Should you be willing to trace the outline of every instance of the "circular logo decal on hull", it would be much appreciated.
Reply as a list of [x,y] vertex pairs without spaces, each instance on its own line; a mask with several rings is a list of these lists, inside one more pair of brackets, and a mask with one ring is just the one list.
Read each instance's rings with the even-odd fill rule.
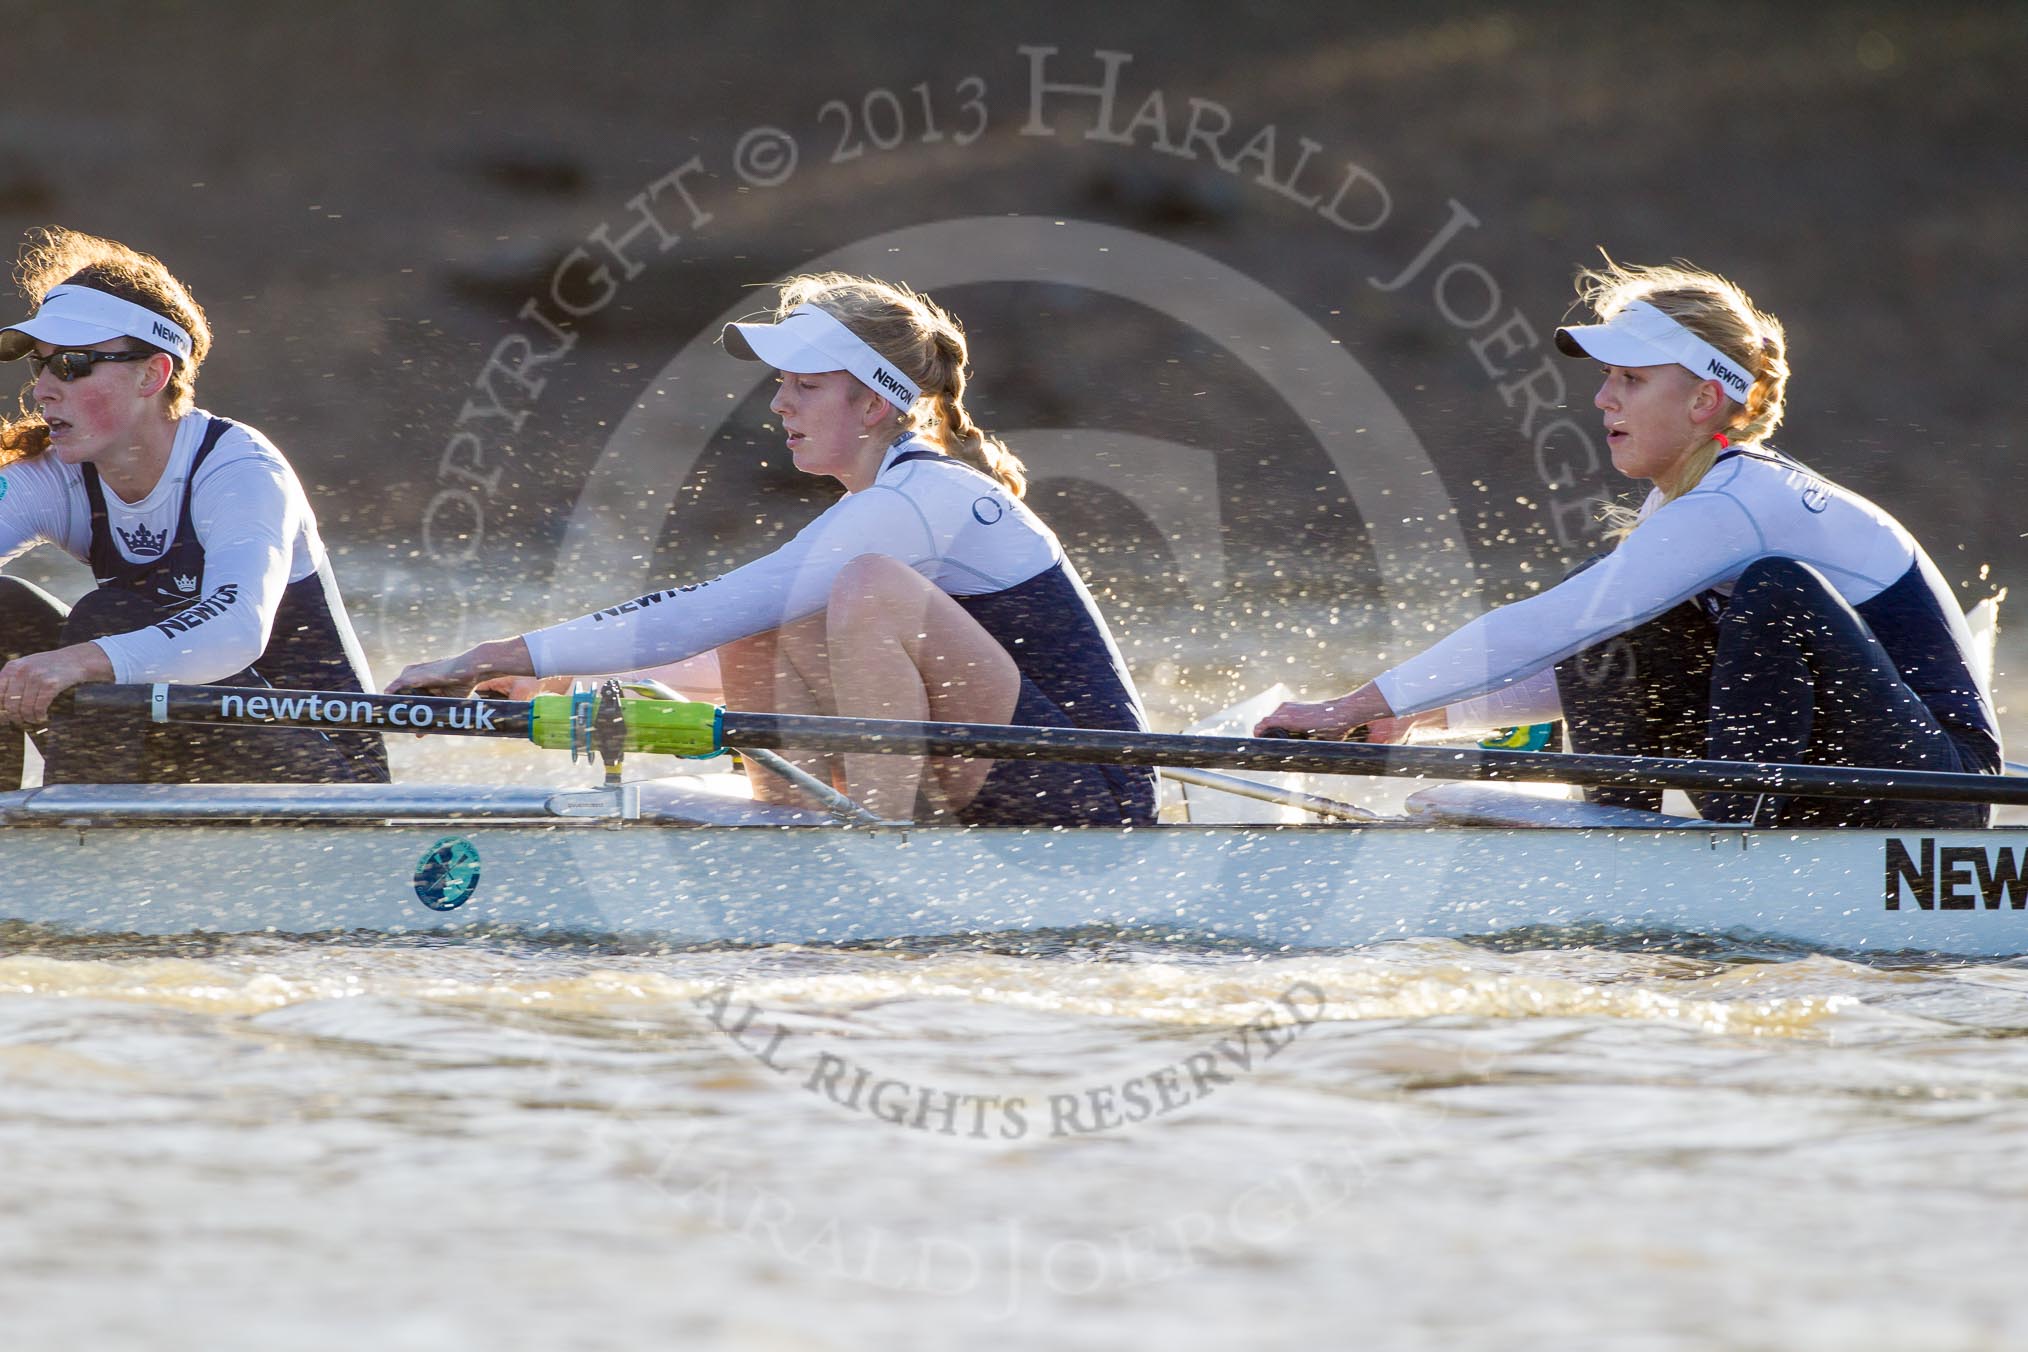
[[475,891],[480,878],[481,868],[478,850],[470,841],[461,837],[448,837],[440,840],[423,855],[414,872],[414,891],[422,904],[435,911],[451,911],[463,905]]

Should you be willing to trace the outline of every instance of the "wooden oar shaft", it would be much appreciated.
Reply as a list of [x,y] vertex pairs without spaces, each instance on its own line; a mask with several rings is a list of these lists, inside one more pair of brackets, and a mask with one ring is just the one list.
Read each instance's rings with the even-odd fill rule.
[[943,756],[1510,782],[1556,782],[1598,787],[1635,787],[1866,799],[2028,804],[2028,782],[1978,774],[1585,754],[1221,737],[1064,728],[1023,728],[969,724],[925,723],[727,711],[721,717],[722,744],[842,752],[888,752]]

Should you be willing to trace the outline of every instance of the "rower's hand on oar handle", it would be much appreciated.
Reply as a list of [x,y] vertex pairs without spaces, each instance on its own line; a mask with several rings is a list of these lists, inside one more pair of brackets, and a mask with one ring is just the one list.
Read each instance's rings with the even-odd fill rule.
[[115,678],[109,658],[97,644],[87,641],[61,648],[26,655],[0,665],[0,725],[35,727],[45,722],[53,702],[65,692],[84,682],[109,682]]
[[1254,736],[1337,741],[1351,739],[1363,728],[1377,721],[1393,722],[1392,712],[1374,687],[1370,684],[1338,699],[1316,703],[1293,701],[1283,703],[1255,725]]
[[1439,734],[1448,727],[1445,710],[1439,709],[1428,713],[1396,717],[1381,717],[1370,720],[1359,731],[1360,739],[1373,744],[1401,745],[1410,742],[1416,733]]
[[474,680],[462,656],[410,664],[384,685],[384,693],[395,694],[466,696],[474,687]]
[[526,701],[540,694],[568,694],[572,690],[572,677],[537,678],[532,676],[497,676],[480,681],[472,690],[472,695],[505,700]]
[[1355,725],[1343,722],[1337,714],[1335,701],[1322,703],[1284,702],[1254,727],[1255,737],[1311,740],[1343,740]]
[[385,686],[386,693],[466,697],[483,683],[505,678],[533,677],[531,658],[524,640],[518,638],[485,642],[453,657],[411,664]]

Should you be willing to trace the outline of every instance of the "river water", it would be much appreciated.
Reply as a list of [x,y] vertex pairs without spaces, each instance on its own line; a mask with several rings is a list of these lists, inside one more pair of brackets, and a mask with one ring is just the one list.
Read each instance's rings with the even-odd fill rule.
[[624,952],[516,941],[94,941],[13,935],[0,959],[0,1133],[10,1174],[0,1213],[0,1307],[13,1348],[491,1348],[1228,1347],[2007,1348],[2028,1336],[2017,1258],[2028,1241],[2021,1146],[2028,1129],[2028,970],[2017,964],[1886,966],[1693,942],[1524,950],[1429,941],[1302,957],[1148,947],[1100,935],[857,951]]
[[[1682,937],[1567,935],[1554,947],[1424,940],[1301,956],[1087,934],[841,949],[658,951],[536,942],[258,938],[113,941],[0,930],[0,1328],[10,1349],[487,1349],[1226,1348],[2001,1349],[2028,1345],[2020,1256],[2028,1244],[2028,963],[1882,963]],[[473,779],[506,773],[481,751],[394,746],[404,778],[458,762]]]

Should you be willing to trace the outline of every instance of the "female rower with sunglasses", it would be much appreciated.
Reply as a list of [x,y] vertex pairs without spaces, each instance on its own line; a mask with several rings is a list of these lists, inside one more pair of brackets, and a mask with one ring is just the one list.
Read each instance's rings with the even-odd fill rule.
[[[1724,277],[1684,267],[1608,267],[1581,276],[1582,297],[1599,321],[1557,330],[1560,351],[1599,362],[1604,377],[1595,397],[1614,467],[1653,486],[1639,510],[1617,523],[1617,547],[1548,591],[1490,612],[1346,696],[1320,704],[1285,703],[1257,731],[1398,741],[1416,728],[1469,728],[1563,720],[1575,751],[1989,773],[2002,771],[2002,750],[1992,699],[1975,674],[1969,629],[1953,592],[1911,533],[1882,509],[1767,445],[1783,416],[1788,371],[1783,327]],[[1707,819],[1768,825],[1952,826],[1985,823],[1991,808],[1977,805],[1692,794]],[[1658,808],[1658,793],[1595,791],[1593,800]]]
[[[795,277],[784,286],[773,323],[732,323],[722,339],[732,356],[765,362],[781,373],[772,406],[798,469],[840,481],[846,494],[780,550],[715,579],[660,591],[593,614],[404,670],[388,688],[461,694],[499,677],[622,673],[716,651],[726,700],[743,709],[923,720],[1145,730],[1141,703],[1105,621],[1052,532],[1021,501],[1026,481],[1018,458],[974,424],[963,403],[969,349],[958,321],[927,298],[903,286],[837,273]],[[963,823],[1062,824],[1145,822],[1154,818],[1153,772],[1137,768],[956,760],[864,754],[802,763],[888,818],[939,814]],[[754,790],[772,798],[778,791],[761,777]]]
[[0,332],[0,360],[25,360],[32,375],[19,420],[0,420],[0,563],[39,543],[51,543],[91,566],[98,585],[70,608],[20,578],[0,578],[0,789],[19,784],[24,728],[43,750],[47,782],[387,782],[386,752],[378,734],[201,730],[51,714],[56,696],[83,682],[181,682],[360,691],[370,682],[304,491],[286,460],[259,432],[194,408],[194,381],[212,340],[202,308],[158,260],[109,240],[58,228],[36,232],[22,256],[16,279],[34,314]]

